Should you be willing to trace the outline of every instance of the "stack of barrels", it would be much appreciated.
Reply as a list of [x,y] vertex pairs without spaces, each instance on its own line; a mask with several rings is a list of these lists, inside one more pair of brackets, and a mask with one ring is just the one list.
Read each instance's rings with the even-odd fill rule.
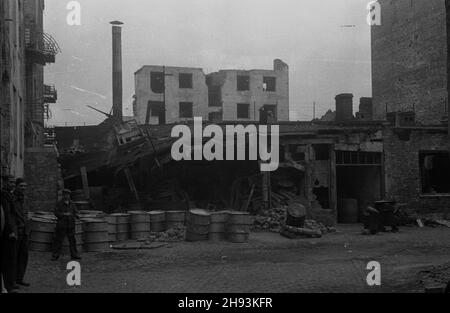
[[130,217],[130,233],[131,239],[135,240],[143,238],[148,237],[150,233],[150,216],[147,212],[143,211],[129,211]]
[[164,211],[151,211],[147,214],[149,214],[150,220],[150,231],[153,232],[162,232],[166,230],[166,226],[165,224],[166,220],[166,216]]
[[211,216],[209,212],[204,210],[196,209],[194,210],[190,210],[188,214],[187,221],[186,240],[191,242],[198,241],[207,241],[210,229],[211,220]]
[[186,211],[167,211],[165,215],[166,217],[166,228],[169,229],[185,226],[186,216]]
[[209,232],[209,240],[212,241],[222,241],[226,239],[226,228],[228,217],[228,211],[222,211],[218,212],[212,212],[211,215],[211,222]]
[[130,222],[130,214],[120,213],[118,213],[110,215],[116,217],[116,231],[117,231],[116,235],[117,241],[122,241],[129,240],[130,238],[129,224]]
[[253,224],[253,219],[251,215],[247,213],[243,212],[230,212],[228,218],[226,227],[227,237],[228,240],[233,243],[244,243],[248,242],[250,233],[250,229]]
[[84,250],[88,252],[99,252],[107,250],[109,247],[109,243],[108,222],[104,219],[98,219],[90,218],[84,220],[83,228],[84,238]]

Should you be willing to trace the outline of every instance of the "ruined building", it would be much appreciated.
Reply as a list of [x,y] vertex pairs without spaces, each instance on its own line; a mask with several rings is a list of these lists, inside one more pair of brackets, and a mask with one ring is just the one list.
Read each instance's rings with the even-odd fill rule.
[[168,124],[191,120],[195,117],[202,117],[206,120],[215,121],[258,121],[266,119],[270,116],[273,120],[282,121],[289,121],[289,66],[280,60],[274,60],[274,70],[222,70],[216,73],[205,75],[202,69],[174,67],[152,66],[145,66],[135,73],[136,98],[135,109],[135,117],[140,124]]
[[201,69],[191,68],[170,67],[156,66],[145,66],[135,73],[136,99],[136,108],[134,114],[137,121],[141,124],[169,124],[195,117],[202,117],[207,118],[207,113],[208,89],[205,75]]

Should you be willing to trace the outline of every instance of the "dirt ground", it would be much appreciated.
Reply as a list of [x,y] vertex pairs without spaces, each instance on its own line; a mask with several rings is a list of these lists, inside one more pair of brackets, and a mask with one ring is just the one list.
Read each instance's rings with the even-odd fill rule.
[[[361,236],[361,226],[338,226],[338,232],[319,239],[289,240],[273,233],[252,233],[250,242],[246,244],[218,243],[172,243],[164,247],[152,250],[119,251],[113,250],[103,253],[85,253],[81,262],[81,287],[68,287],[66,281],[68,256],[62,258],[56,262],[51,262],[49,254],[31,252],[30,261],[27,279],[32,285],[20,292],[41,292],[45,293],[62,292],[138,293],[145,292],[186,292],[199,293],[210,292],[214,293],[231,292],[277,292],[295,293],[304,292],[423,292],[423,284],[418,283],[425,276],[419,276],[419,272],[440,266],[444,271],[450,269],[450,228],[424,228],[412,227],[402,228],[399,234],[386,233],[375,236]],[[378,261],[381,265],[381,287],[369,287],[366,282],[368,271],[366,267],[369,261]],[[438,272],[427,276],[428,281],[444,277]]]

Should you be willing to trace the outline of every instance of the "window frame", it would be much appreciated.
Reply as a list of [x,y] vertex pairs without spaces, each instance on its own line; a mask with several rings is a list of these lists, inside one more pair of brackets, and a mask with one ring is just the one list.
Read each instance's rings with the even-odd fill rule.
[[[237,85],[236,87],[237,91],[241,92],[250,91],[250,75],[237,75]],[[244,79],[246,80],[245,84],[246,86],[244,90],[244,88],[240,88],[242,81],[242,79]]]
[[[263,86],[267,87],[263,90],[266,92],[277,92],[277,77],[273,76],[263,76]],[[270,82],[274,84],[273,85],[267,82],[267,80],[274,80]],[[273,86],[273,89],[269,89],[269,86]]]
[[[237,119],[250,119],[250,104],[248,103],[237,103]],[[241,110],[240,112],[240,107],[245,105],[247,109],[246,112],[246,117],[239,116],[241,115],[239,114],[243,112]]]
[[[194,118],[193,107],[193,102],[189,102],[183,101],[184,102],[179,102],[179,118],[182,119],[192,119]],[[190,116],[183,116],[182,113],[186,111],[181,108],[186,105],[189,105],[190,107]]]
[[[179,73],[179,78],[178,76],[179,84],[179,89],[193,89],[193,74],[191,73]],[[189,83],[185,85],[183,83],[187,82],[186,80],[182,79],[182,77],[186,78],[189,77]]]

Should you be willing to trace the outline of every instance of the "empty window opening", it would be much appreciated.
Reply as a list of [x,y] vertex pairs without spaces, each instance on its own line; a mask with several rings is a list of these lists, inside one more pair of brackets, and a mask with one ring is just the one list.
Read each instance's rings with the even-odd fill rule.
[[237,90],[240,91],[249,91],[250,89],[250,77],[248,76],[237,76]]
[[237,106],[237,118],[240,119],[246,119],[250,118],[249,113],[250,105],[246,103],[238,103]]
[[422,189],[422,194],[450,194],[450,153],[446,152],[420,152],[419,156],[421,173]]
[[263,80],[263,86],[264,91],[271,92],[275,92],[276,90],[276,77],[264,77]]
[[180,118],[193,118],[193,103],[191,102],[180,102]]
[[180,73],[179,76],[179,88],[184,89],[192,89],[193,87],[193,75],[188,73],[189,74],[184,73]]
[[163,72],[151,72],[151,90],[155,93],[163,93],[165,89],[164,74]]

